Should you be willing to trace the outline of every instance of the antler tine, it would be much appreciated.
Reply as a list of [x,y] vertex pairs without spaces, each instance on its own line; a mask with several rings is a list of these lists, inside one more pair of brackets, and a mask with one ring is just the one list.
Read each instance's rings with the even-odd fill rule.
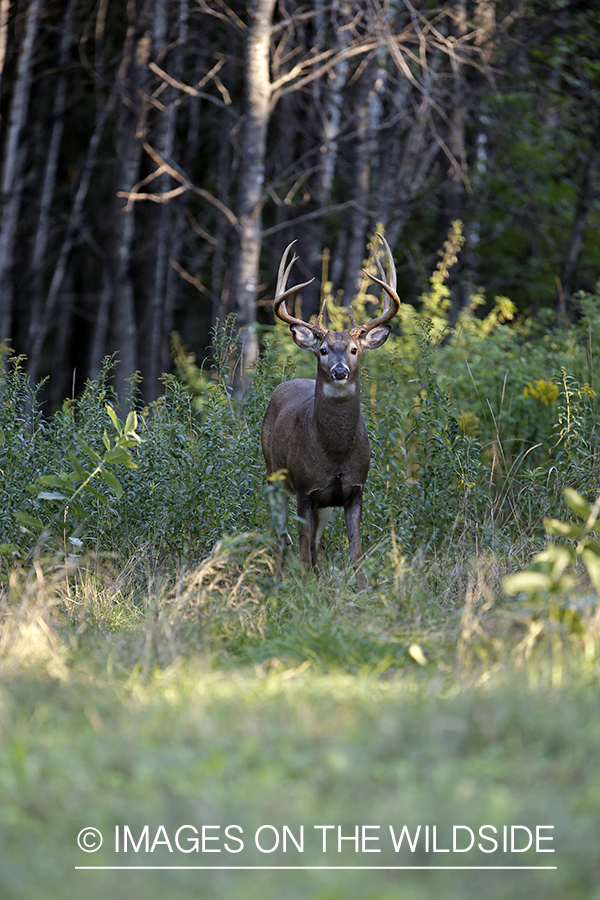
[[[383,242],[386,252],[389,273],[388,277],[389,285],[394,292],[396,292],[397,286],[397,274],[391,251],[388,243],[383,235],[377,232],[376,235]],[[385,274],[379,258],[376,256],[376,262],[381,276],[385,281]]]
[[286,299],[300,290],[312,283],[313,278],[306,282],[291,287],[286,290],[285,286],[293,265],[298,259],[295,253],[289,263],[287,263],[289,252],[297,240],[293,240],[287,247],[284,252],[279,266],[273,310],[274,314],[290,325],[295,324],[301,324],[311,328],[316,327],[288,314],[285,303]]
[[287,258],[291,249],[296,242],[294,239],[286,248],[282,256],[278,270],[276,289],[275,296],[277,297],[284,292],[286,283],[293,265],[298,258],[294,252],[291,262],[287,265]]
[[327,301],[326,297],[322,305],[318,316],[315,325],[315,330],[318,329],[324,332],[327,330],[323,326],[323,317],[326,309]]
[[356,334],[363,334],[367,333],[377,326],[388,323],[398,312],[400,307],[400,300],[396,292],[397,282],[397,276],[392,254],[386,238],[378,232],[377,237],[383,242],[386,252],[389,272],[387,280],[381,263],[372,246],[371,248],[381,279],[363,269],[363,271],[372,281],[381,286],[387,295],[384,299],[384,309],[382,315],[361,326],[356,326],[351,330]]

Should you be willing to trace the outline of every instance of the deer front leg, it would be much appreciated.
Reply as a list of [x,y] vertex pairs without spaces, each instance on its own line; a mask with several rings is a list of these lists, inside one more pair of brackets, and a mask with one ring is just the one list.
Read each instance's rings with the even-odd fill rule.
[[359,585],[364,587],[364,576],[359,570],[360,563],[362,559],[362,555],[360,537],[360,530],[362,510],[362,489],[359,489],[352,497],[345,506],[345,516],[346,526],[349,543],[351,561],[356,574]]
[[311,555],[313,567],[322,575],[325,570],[322,555],[321,544],[324,530],[332,512],[332,507],[326,507],[322,508],[317,508],[313,509],[312,539],[311,544]]
[[311,539],[313,527],[313,512],[310,501],[307,497],[303,497],[297,496],[297,515],[300,520],[299,527],[300,557],[300,563],[305,570],[310,570],[311,566]]

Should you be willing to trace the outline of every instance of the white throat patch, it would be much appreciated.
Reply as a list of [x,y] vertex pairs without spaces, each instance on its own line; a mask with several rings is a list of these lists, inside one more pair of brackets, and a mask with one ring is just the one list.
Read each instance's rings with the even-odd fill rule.
[[356,384],[349,381],[336,381],[328,382],[330,381],[323,383],[323,392],[325,397],[343,397],[355,392]]

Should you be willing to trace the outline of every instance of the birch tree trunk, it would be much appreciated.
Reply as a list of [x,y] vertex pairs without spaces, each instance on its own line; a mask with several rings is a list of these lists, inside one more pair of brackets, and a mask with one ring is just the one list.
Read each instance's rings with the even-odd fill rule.
[[11,0],[0,0],[0,90],[2,85],[2,78],[4,70],[4,65],[6,57],[8,31],[9,15]]
[[32,70],[36,36],[38,31],[42,4],[41,0],[31,0],[28,12],[23,45],[18,65],[9,118],[8,132],[1,185],[2,197],[2,218],[0,226],[0,340],[11,339],[13,319],[13,296],[14,292],[13,271],[14,253],[23,188],[21,175],[26,154],[22,141],[22,135],[27,116],[33,72]]
[[262,211],[267,133],[270,115],[271,90],[270,71],[270,50],[272,19],[276,0],[250,0],[250,22],[247,30],[244,63],[245,81],[244,114],[241,132],[241,168],[238,189],[238,246],[234,267],[232,297],[237,313],[237,322],[240,328],[240,341],[242,357],[240,377],[244,378],[244,373],[257,361],[258,345],[256,334],[256,305],[261,245]]

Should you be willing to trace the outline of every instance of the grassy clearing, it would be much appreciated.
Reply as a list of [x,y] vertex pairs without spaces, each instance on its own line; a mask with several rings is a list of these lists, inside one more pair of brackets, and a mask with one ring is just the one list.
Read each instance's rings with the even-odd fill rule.
[[[482,577],[471,577],[461,608],[452,613],[447,601],[418,626],[421,597],[413,596],[413,618],[403,615],[411,591],[407,585],[393,610],[389,588],[339,596],[340,577],[283,589],[297,598],[270,598],[271,609],[224,604],[219,620],[214,589],[208,618],[196,614],[193,627],[173,632],[172,606],[178,589],[164,585],[140,600],[87,584],[87,612],[82,612],[83,588],[72,581],[69,600],[63,580],[29,583],[18,604],[3,605],[0,690],[0,891],[12,900],[60,897],[256,897],[263,895],[319,898],[503,897],[597,897],[600,805],[598,661],[595,652],[600,630],[596,614],[585,619],[586,646],[578,635],[540,631],[486,605]],[[424,830],[437,827],[437,848],[451,847],[453,825],[494,827],[552,825],[554,853],[425,853]],[[557,865],[557,871],[346,871],[200,871],[152,872],[76,871],[74,866],[115,865]],[[302,854],[289,841],[287,852],[259,853],[253,835],[264,824],[305,838]],[[207,826],[220,853],[180,851],[174,838],[181,825]],[[115,853],[115,826],[128,827],[137,844],[148,825],[148,852]],[[337,849],[337,825],[348,838],[365,824],[379,854],[358,851],[350,840]],[[413,838],[419,824],[424,832],[414,852],[393,852],[390,824],[398,835],[405,824]],[[76,836],[88,825],[100,829],[106,841],[98,854],[79,851]],[[245,842],[240,854],[226,852],[225,827]],[[318,825],[334,825],[325,854]],[[188,850],[195,832],[186,828],[179,845]],[[263,830],[264,848],[271,848],[275,832]],[[427,661],[413,651],[417,639]]]

